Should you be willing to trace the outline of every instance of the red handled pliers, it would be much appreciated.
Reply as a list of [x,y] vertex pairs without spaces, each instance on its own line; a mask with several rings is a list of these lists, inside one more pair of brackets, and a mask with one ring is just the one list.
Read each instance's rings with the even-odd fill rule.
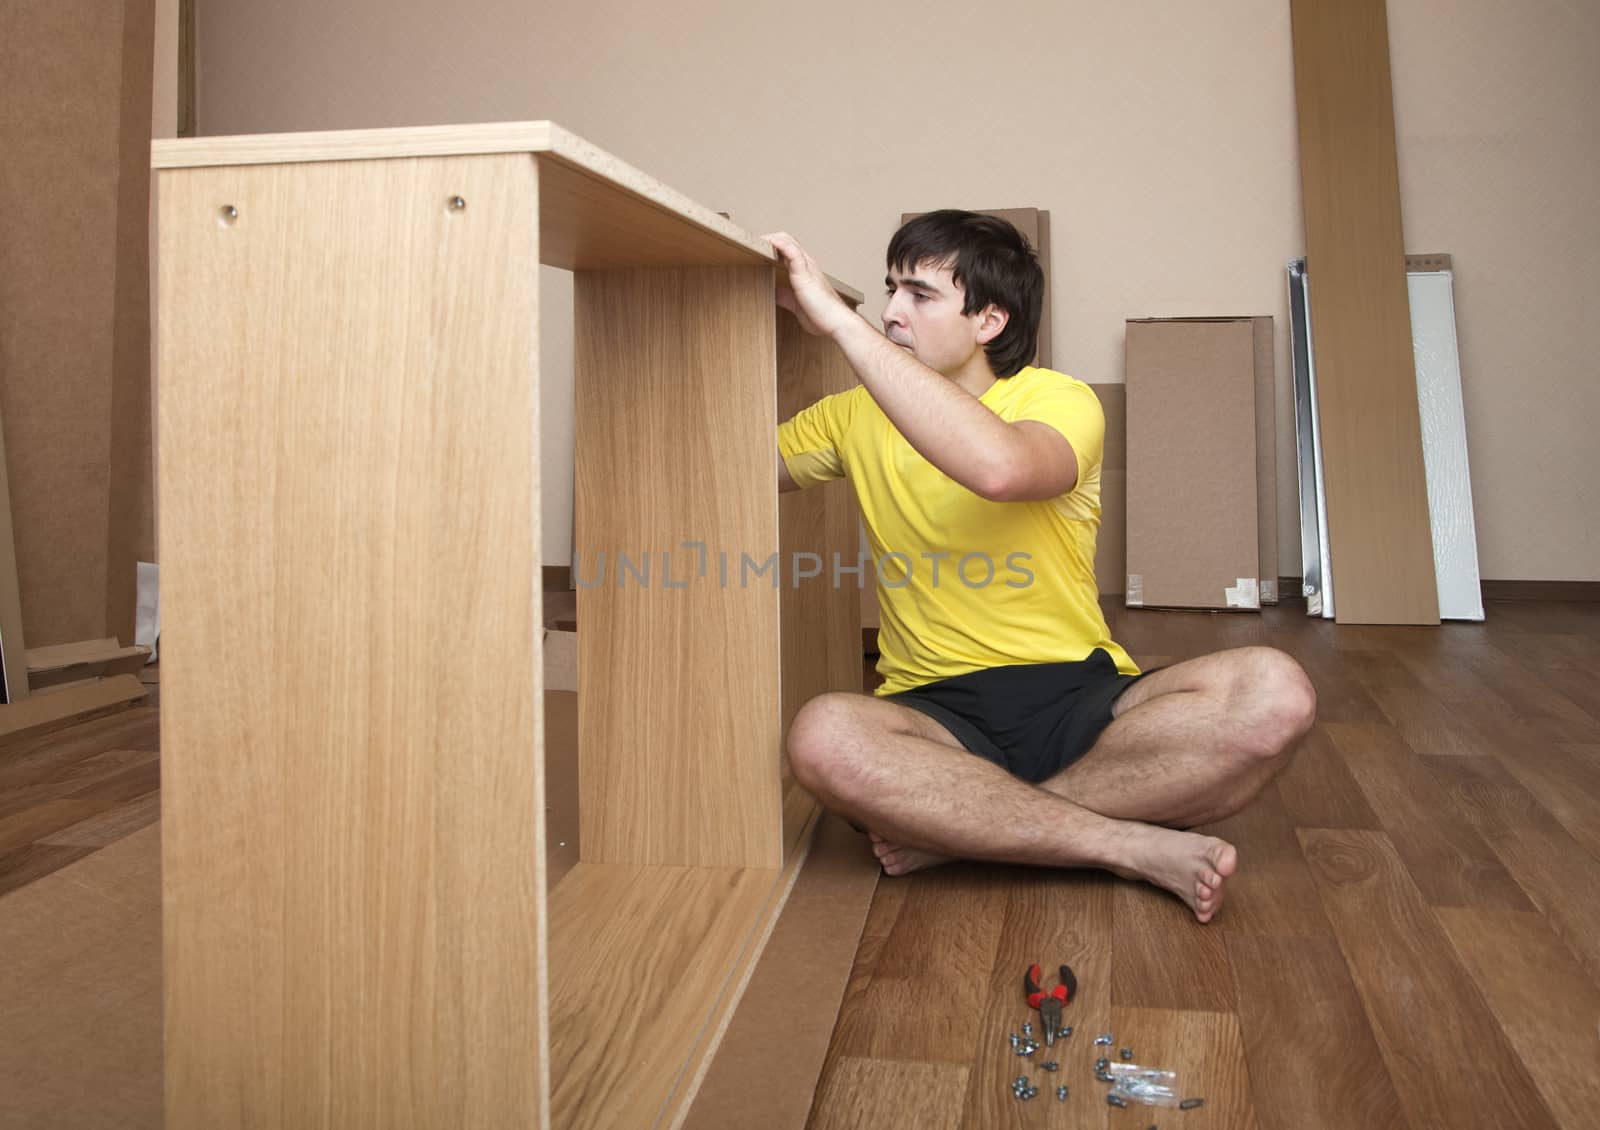
[[1062,1009],[1077,993],[1077,980],[1071,968],[1064,964],[1059,967],[1060,983],[1048,992],[1041,988],[1041,966],[1035,962],[1025,974],[1025,992],[1029,1007],[1039,1011],[1045,1036],[1046,1046],[1053,1046],[1054,1040],[1062,1031]]

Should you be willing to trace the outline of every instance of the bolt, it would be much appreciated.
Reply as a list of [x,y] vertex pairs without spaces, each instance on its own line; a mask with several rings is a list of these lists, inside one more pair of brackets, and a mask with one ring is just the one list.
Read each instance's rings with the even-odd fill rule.
[[1033,1031],[1033,1024],[1025,1022],[1022,1027],[1022,1032],[1024,1035],[1031,1036]]

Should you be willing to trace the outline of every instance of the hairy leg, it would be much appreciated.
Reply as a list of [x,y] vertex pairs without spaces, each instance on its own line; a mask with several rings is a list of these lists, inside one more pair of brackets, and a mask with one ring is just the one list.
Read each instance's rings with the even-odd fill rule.
[[1153,673],[1129,688],[1116,702],[1113,721],[1089,752],[1042,787],[1105,816],[1185,828],[1215,822],[1241,809],[1286,764],[1286,755],[1314,721],[1316,698],[1312,684],[1298,664],[1281,650],[1253,647],[1212,654]]
[[1060,867],[1098,867],[1153,883],[1184,899],[1202,923],[1210,920],[1220,903],[1222,885],[1237,864],[1234,848],[1220,839],[1104,816],[1048,790],[1022,782],[991,763],[925,735],[930,720],[908,708],[862,695],[828,694],[808,702],[790,727],[789,754],[796,778],[825,804],[871,829],[891,844],[935,855]]

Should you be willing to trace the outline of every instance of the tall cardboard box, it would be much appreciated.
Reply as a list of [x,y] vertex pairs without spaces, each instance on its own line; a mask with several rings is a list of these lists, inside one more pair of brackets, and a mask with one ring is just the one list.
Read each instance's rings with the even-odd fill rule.
[[1256,324],[1249,318],[1130,319],[1126,327],[1127,458],[1127,580],[1125,600],[1128,606],[1258,611],[1261,605],[1262,558],[1258,517],[1256,379]]

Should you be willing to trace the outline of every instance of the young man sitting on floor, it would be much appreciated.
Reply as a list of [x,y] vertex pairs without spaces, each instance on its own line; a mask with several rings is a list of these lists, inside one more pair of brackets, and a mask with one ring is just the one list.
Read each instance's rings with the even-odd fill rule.
[[1284,652],[1258,646],[1225,651],[1143,673],[1109,635],[1093,574],[1105,417],[1088,384],[1033,365],[1044,278],[1032,249],[1013,227],[995,218],[947,209],[914,219],[897,231],[888,248],[888,298],[881,335],[838,297],[813,259],[786,233],[768,236],[788,270],[779,298],[809,332],[830,337],[858,375],[861,386],[823,399],[779,426],[777,472],[780,491],[847,476],[854,487],[879,573],[881,685],[876,695],[829,692],[806,703],[792,724],[786,745],[795,777],[826,805],[868,829],[885,871],[894,876],[959,858],[1059,867],[1096,867],[1155,884],[1184,899],[1202,924],[1215,916],[1238,859],[1232,844],[1184,829],[1217,821],[1242,808],[1283,765],[1286,752],[1312,726],[1317,698],[1304,670]]

